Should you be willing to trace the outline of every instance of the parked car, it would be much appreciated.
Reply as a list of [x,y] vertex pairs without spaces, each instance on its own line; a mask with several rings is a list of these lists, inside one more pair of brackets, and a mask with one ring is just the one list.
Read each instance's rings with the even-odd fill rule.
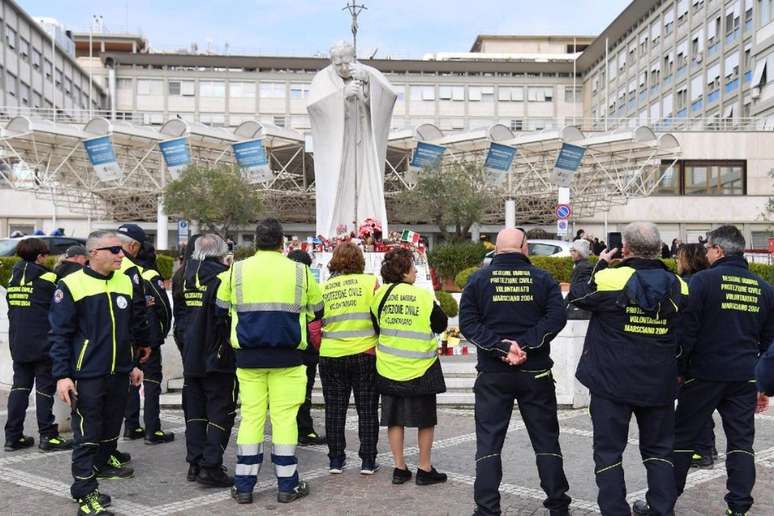
[[[537,239],[528,241],[529,256],[542,256],[565,257],[570,256],[570,250],[571,246],[570,242],[559,240],[541,240]],[[490,264],[492,259],[495,255],[495,251],[491,251],[486,254],[482,264],[486,266]]]
[[86,240],[81,238],[58,236],[40,236],[31,235],[17,238],[8,238],[0,239],[0,257],[4,257],[15,256],[18,243],[22,240],[28,238],[38,238],[44,241],[48,244],[50,255],[59,255],[64,254],[67,249],[74,245],[85,245]]

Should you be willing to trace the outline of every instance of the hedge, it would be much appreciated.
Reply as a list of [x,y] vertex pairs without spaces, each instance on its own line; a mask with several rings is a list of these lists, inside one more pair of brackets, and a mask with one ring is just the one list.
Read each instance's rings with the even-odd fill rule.
[[[13,257],[0,257],[0,285],[4,288],[8,286],[13,267],[20,258],[15,256]],[[168,256],[160,255],[157,258],[157,268],[162,278],[166,280],[171,279],[173,271],[174,259]],[[49,256],[46,261],[45,265],[50,269],[54,268],[58,260],[58,256]]]
[[454,279],[458,273],[467,268],[480,265],[486,253],[486,249],[481,243],[467,242],[453,243],[438,245],[432,250],[428,252],[428,259],[429,263],[439,277],[443,279]]
[[441,308],[446,315],[450,318],[454,317],[458,315],[458,303],[450,293],[443,291],[437,291],[436,294],[438,300]]
[[463,289],[466,285],[470,276],[477,271],[481,267],[470,267],[463,270],[458,273],[455,277],[455,283],[459,289]]

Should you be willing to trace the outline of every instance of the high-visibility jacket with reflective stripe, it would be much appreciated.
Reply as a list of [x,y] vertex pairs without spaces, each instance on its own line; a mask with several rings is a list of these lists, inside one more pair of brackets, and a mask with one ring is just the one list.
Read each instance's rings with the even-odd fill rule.
[[58,283],[49,312],[52,373],[56,379],[66,378],[81,379],[92,378],[109,374],[128,373],[134,366],[134,355],[130,340],[144,308],[145,299],[134,295],[133,284],[129,277],[117,271],[107,276],[103,276],[88,267],[66,277]]
[[302,357],[295,351],[307,349],[307,323],[314,320],[316,312],[321,314],[323,305],[320,289],[307,266],[290,260],[277,251],[258,251],[255,256],[238,262],[229,270],[220,274],[221,283],[216,296],[216,304],[223,311],[227,310],[231,317],[231,344],[236,350],[237,367],[287,367],[300,364]]
[[[376,353],[377,372],[383,377],[397,381],[407,381],[422,376],[437,359],[437,343],[431,328],[430,319],[434,304],[434,298],[430,292],[408,284],[401,283],[392,289],[388,298],[384,304],[379,322],[380,333]],[[379,287],[371,306],[371,312],[376,316],[382,299],[389,288],[390,284]]]
[[325,310],[320,356],[327,357],[338,357],[349,356],[364,352],[376,346],[377,342],[376,334],[372,323],[370,309],[377,280],[373,274],[348,274],[333,277],[323,285],[322,292]]

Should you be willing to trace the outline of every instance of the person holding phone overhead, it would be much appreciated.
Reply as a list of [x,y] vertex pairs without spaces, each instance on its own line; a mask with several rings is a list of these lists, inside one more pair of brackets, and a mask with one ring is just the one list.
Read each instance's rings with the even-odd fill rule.
[[52,372],[57,382],[57,394],[62,401],[71,405],[74,436],[71,495],[79,502],[78,515],[113,515],[106,508],[110,503],[110,497],[99,492],[97,478],[114,479],[133,477],[133,470],[120,464],[113,455],[119,436],[130,382],[134,386],[142,384],[143,374],[137,367],[137,354],[131,342],[147,342],[148,327],[144,324],[145,297],[136,294],[131,277],[118,272],[124,256],[118,235],[110,230],[90,233],[86,246],[90,261],[89,266],[70,275],[58,282],[49,314]]

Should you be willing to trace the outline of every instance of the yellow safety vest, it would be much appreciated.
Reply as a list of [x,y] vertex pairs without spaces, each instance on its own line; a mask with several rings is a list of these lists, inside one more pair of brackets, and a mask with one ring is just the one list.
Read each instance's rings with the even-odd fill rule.
[[[407,381],[422,376],[438,358],[437,351],[437,342],[431,328],[430,318],[434,305],[433,295],[426,290],[402,283],[393,288],[383,307],[379,321],[380,334],[378,340],[376,356],[377,372],[383,377],[398,381]],[[383,285],[377,292],[371,307],[372,314],[377,315],[379,306],[390,285]]]
[[235,263],[230,270],[220,274],[221,281],[215,303],[222,308],[229,309],[231,316],[231,345],[237,349],[276,348],[293,348],[302,350],[307,348],[307,323],[314,319],[314,312],[321,310],[323,305],[319,286],[306,265],[290,260],[280,253],[272,251],[258,251],[254,256]]
[[322,340],[320,350],[320,357],[338,357],[349,356],[364,352],[376,346],[377,340],[371,318],[370,308],[374,297],[374,290],[377,280],[373,274],[348,274],[334,277],[326,282],[323,286],[324,311]]

